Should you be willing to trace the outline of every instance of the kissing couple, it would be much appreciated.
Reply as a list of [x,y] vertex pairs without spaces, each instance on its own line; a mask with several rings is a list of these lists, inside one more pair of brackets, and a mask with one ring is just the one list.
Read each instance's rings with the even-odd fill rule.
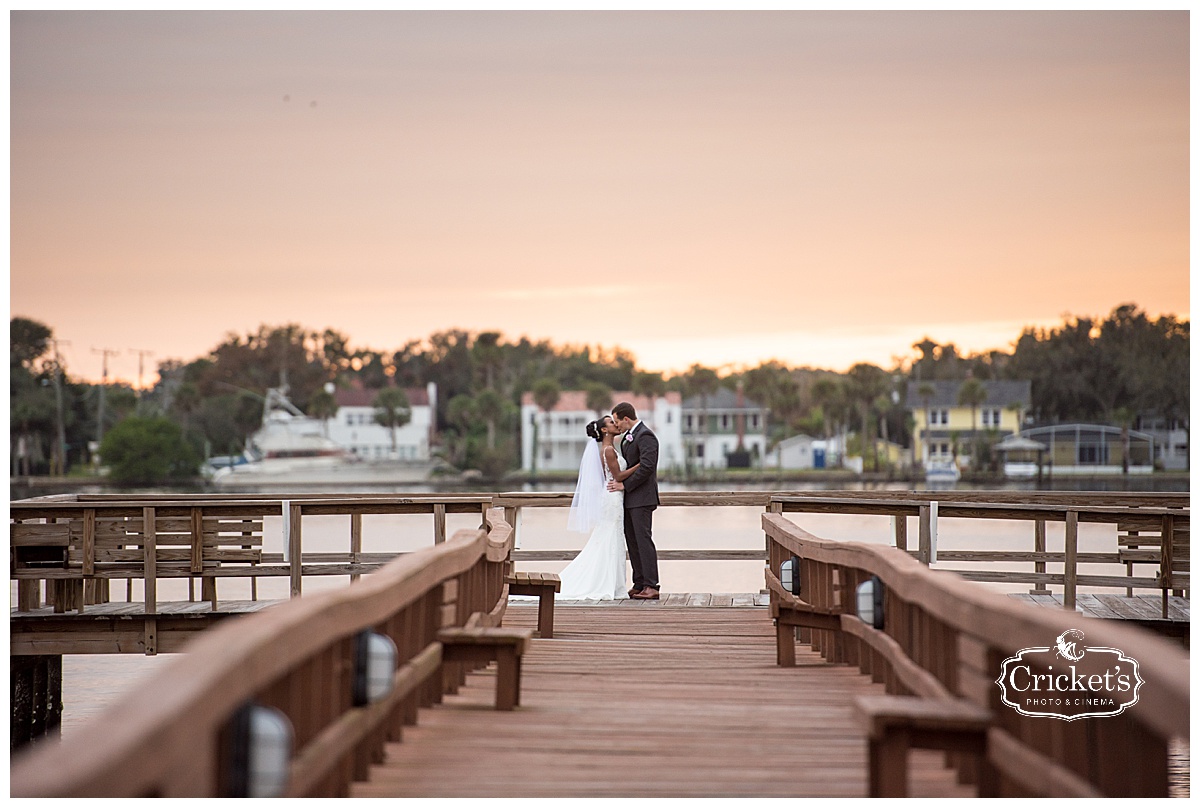
[[[632,403],[622,402],[613,407],[612,414],[587,424],[586,433],[591,440],[586,444],[568,521],[570,531],[591,534],[584,547],[560,574],[561,588],[557,596],[562,599],[593,599],[608,600],[625,597],[641,600],[660,600],[656,549],[652,539],[652,515],[659,503],[657,475],[659,444],[654,432],[638,418]],[[626,592],[626,552],[632,567],[633,587]]]

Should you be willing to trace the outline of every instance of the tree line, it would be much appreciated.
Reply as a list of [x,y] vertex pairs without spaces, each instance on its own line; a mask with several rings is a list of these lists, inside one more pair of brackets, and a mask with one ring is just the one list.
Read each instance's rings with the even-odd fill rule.
[[[909,445],[913,436],[906,381],[1019,379],[1032,381],[1031,420],[1036,423],[1097,422],[1128,426],[1150,414],[1185,423],[1189,412],[1189,323],[1167,315],[1154,319],[1130,303],[1101,318],[1067,316],[1057,328],[1023,330],[1010,349],[962,355],[954,345],[924,338],[889,368],[860,362],[843,373],[770,361],[724,374],[698,361],[681,374],[662,374],[637,368],[633,355],[620,348],[554,344],[548,340],[508,340],[498,331],[445,330],[390,351],[354,346],[348,336],[334,329],[310,330],[297,325],[263,326],[247,334],[230,333],[202,358],[161,361],[154,386],[141,392],[125,384],[95,385],[72,379],[58,354],[50,326],[17,316],[10,322],[11,420],[14,474],[60,473],[89,461],[88,445],[127,420],[145,431],[153,423],[160,452],[165,430],[182,446],[173,475],[195,467],[205,455],[237,454],[261,423],[263,395],[268,388],[286,385],[291,402],[312,416],[333,417],[337,407],[325,386],[358,383],[370,391],[438,384],[437,424],[442,460],[457,469],[476,469],[493,478],[519,466],[521,396],[529,391],[541,409],[551,409],[563,390],[583,390],[596,411],[604,410],[614,389],[652,396],[675,390],[686,398],[741,387],[747,398],[768,408],[771,443],[800,433],[818,436],[853,432],[861,446],[874,446],[877,439]],[[404,409],[404,401],[390,400],[378,417]]]

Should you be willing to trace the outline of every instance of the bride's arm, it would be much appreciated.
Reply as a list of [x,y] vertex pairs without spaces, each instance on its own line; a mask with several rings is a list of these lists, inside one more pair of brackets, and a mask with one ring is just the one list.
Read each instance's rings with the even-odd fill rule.
[[638,466],[637,465],[624,471],[620,470],[615,451],[612,447],[606,447],[603,454],[604,461],[612,477],[615,481],[620,482],[629,477]]
[[614,479],[619,482],[623,482],[627,478],[633,474],[638,468],[640,464],[636,464],[625,471],[619,471],[614,474]]

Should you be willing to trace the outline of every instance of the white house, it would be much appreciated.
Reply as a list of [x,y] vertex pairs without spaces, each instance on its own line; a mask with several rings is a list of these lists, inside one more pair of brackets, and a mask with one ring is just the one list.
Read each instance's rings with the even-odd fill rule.
[[1154,443],[1154,464],[1166,470],[1186,470],[1189,466],[1188,441],[1188,421],[1171,420],[1155,413],[1147,413],[1139,416],[1135,425],[1138,430],[1151,435]]
[[[816,468],[815,449],[814,444],[821,442],[809,435],[797,435],[779,442],[772,451],[770,458],[775,466],[781,469],[811,469]],[[821,453],[822,467],[824,463],[824,452]]]
[[748,454],[750,466],[762,466],[766,454],[768,409],[746,398],[739,393],[723,387],[706,397],[692,396],[682,404],[683,427],[682,434],[684,444],[693,464],[705,468],[726,468],[737,463],[736,454],[739,444]]
[[[595,411],[587,408],[585,391],[563,391],[553,411],[543,412],[534,401],[532,393],[527,392],[522,396],[521,413],[522,470],[532,471],[535,448],[537,453],[537,469],[543,471],[577,471],[587,442],[586,425],[600,416]],[[657,435],[660,447],[658,468],[662,470],[682,465],[684,456],[681,432],[681,396],[675,391],[659,397],[636,396],[628,391],[615,391],[603,414],[608,414],[618,402],[632,403],[637,414]],[[536,421],[537,447],[533,442]]]
[[425,388],[404,388],[412,414],[409,423],[395,429],[396,450],[392,452],[392,430],[376,423],[374,401],[380,390],[366,390],[360,386],[334,390],[334,396],[339,408],[336,415],[326,421],[327,436],[365,460],[378,460],[429,461],[431,444],[436,423],[437,385],[431,381]]

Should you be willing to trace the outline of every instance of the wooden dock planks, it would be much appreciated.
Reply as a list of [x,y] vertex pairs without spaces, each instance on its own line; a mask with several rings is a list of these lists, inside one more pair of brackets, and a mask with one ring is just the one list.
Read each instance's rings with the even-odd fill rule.
[[[1090,617],[1147,622],[1190,622],[1190,599],[1176,596],[1168,596],[1168,617],[1163,619],[1161,609],[1162,598],[1158,595],[1137,595],[1129,596],[1110,594],[1078,595],[1076,604],[1077,610]],[[1063,609],[1063,595],[1045,594],[1041,595],[1023,594],[1010,594],[1009,597],[1031,605]]]
[[[384,763],[372,768],[370,782],[353,785],[352,796],[475,797],[739,797],[862,796],[866,795],[866,742],[852,715],[853,696],[884,692],[854,668],[829,664],[802,646],[794,669],[775,665],[774,630],[766,609],[715,607],[706,608],[659,606],[617,608],[580,606],[559,612],[555,640],[534,639],[523,661],[521,708],[511,713],[492,712],[495,674],[491,668],[468,676],[466,685],[435,708],[421,711],[417,725],[406,729],[403,742],[388,745]],[[918,796],[970,796],[974,789],[957,784],[938,753],[913,753],[913,788]],[[504,625],[531,627],[537,622],[535,606],[515,603],[508,608]]]

